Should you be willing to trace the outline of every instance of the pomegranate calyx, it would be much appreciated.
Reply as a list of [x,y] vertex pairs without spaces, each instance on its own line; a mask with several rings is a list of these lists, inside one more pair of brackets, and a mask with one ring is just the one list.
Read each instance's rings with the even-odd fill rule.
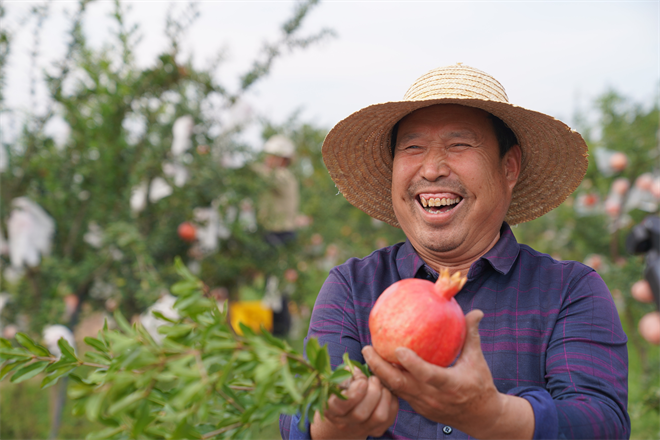
[[467,276],[461,276],[460,271],[450,276],[448,269],[444,268],[440,272],[438,279],[434,285],[434,288],[437,294],[448,300],[455,296],[461,289],[467,281]]

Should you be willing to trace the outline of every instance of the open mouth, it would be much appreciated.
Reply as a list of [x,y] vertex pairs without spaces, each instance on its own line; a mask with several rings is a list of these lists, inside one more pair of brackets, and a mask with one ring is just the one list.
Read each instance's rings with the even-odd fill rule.
[[448,212],[454,209],[462,200],[461,196],[445,197],[434,197],[430,195],[420,194],[418,197],[418,201],[425,211],[431,214],[439,214]]

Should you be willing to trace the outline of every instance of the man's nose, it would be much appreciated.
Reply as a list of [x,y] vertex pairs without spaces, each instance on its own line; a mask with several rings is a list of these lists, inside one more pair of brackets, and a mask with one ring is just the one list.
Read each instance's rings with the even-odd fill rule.
[[447,163],[447,156],[443,149],[442,151],[429,152],[425,157],[421,165],[420,173],[423,178],[428,181],[433,182],[442,177],[448,177],[451,171]]

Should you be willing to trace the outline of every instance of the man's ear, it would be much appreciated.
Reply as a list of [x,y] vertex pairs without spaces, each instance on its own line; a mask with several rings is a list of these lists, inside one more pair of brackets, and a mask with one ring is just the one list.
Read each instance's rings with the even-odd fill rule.
[[510,188],[512,190],[516,183],[518,179],[521,169],[522,153],[519,145],[516,144],[512,146],[502,159],[505,175]]

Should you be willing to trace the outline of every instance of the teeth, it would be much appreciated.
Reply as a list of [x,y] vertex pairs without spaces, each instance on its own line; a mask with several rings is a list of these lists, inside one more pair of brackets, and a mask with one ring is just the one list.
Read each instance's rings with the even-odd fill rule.
[[423,197],[420,197],[421,202],[424,207],[436,207],[452,205],[457,203],[460,201],[459,198],[431,198],[433,197],[427,199]]

